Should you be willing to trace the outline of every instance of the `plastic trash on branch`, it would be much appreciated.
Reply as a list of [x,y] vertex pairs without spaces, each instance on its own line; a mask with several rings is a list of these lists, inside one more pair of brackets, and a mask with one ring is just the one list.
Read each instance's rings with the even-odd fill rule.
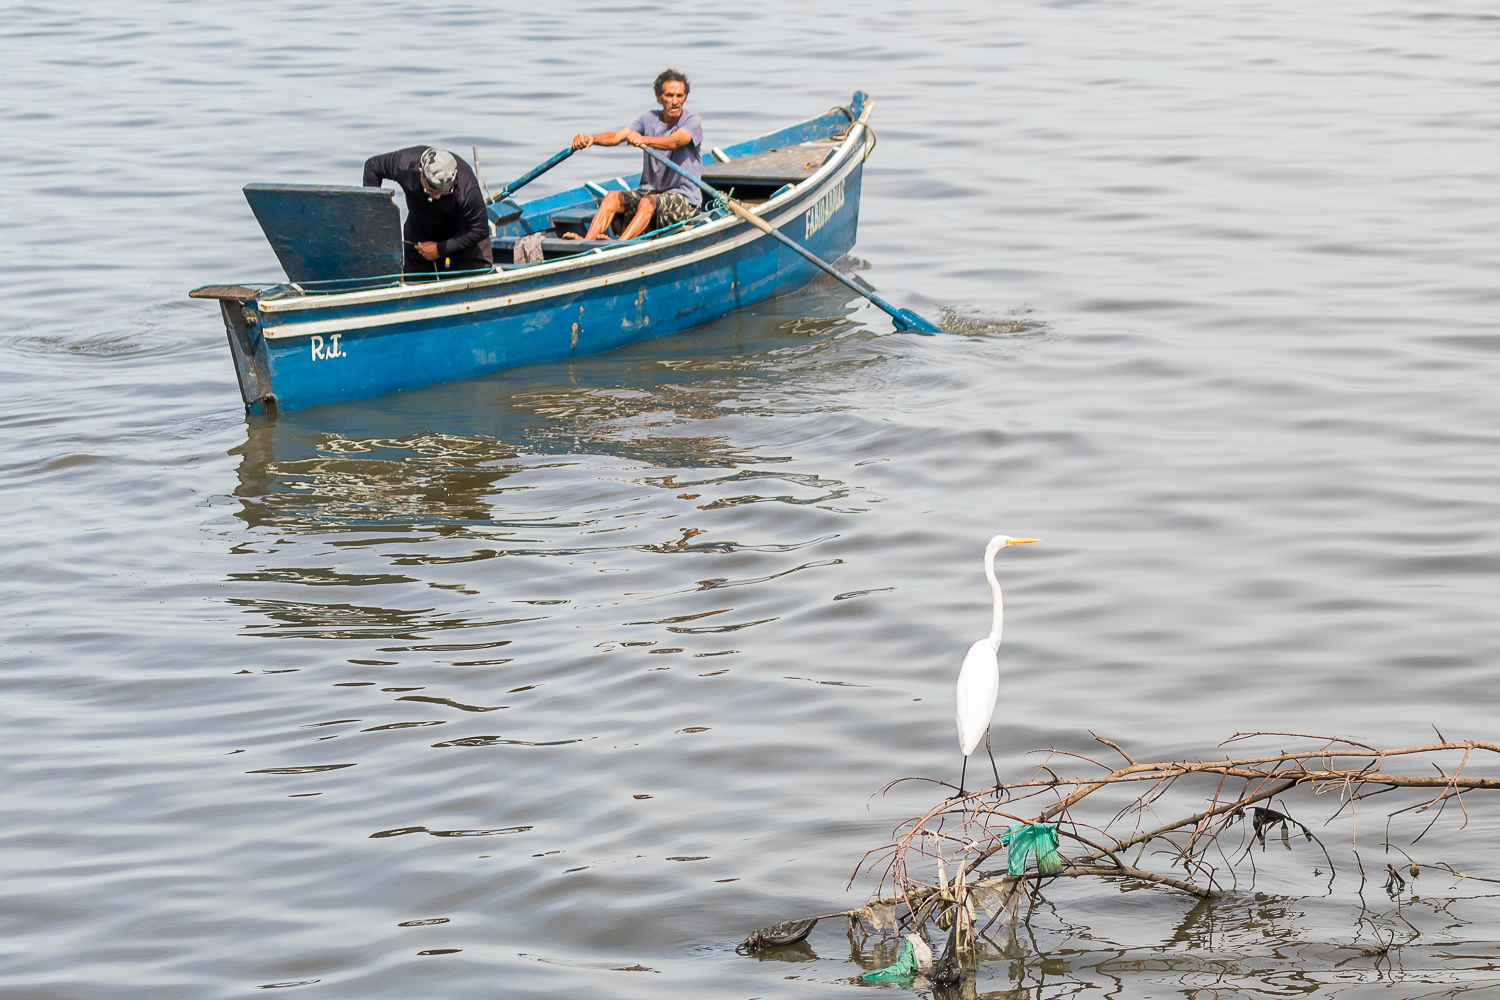
[[1035,854],[1039,873],[1045,875],[1057,875],[1065,868],[1057,852],[1059,841],[1056,824],[1046,823],[1033,823],[1008,829],[1000,840],[1007,848],[1008,873],[1017,876],[1024,874],[1030,855]]

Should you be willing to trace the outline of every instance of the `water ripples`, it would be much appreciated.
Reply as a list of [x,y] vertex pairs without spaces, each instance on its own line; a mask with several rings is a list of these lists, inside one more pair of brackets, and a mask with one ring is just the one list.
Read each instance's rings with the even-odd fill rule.
[[[990,617],[977,554],[995,531],[1043,538],[1002,561],[1008,616],[994,748],[1001,769],[1025,770],[1036,746],[1084,751],[1090,728],[1146,754],[1202,754],[1237,728],[1316,730],[1421,742],[1431,731],[1492,738],[1494,696],[1496,272],[1492,13],[1479,6],[1258,5],[1215,12],[1184,4],[982,6],[624,10],[600,3],[504,16],[459,2],[367,7],[359,19],[297,3],[209,11],[153,2],[85,17],[32,4],[8,13],[7,200],[0,208],[6,554],[4,850],[13,948],[0,962],[0,995],[39,1000],[237,996],[264,989],[327,997],[514,995],[824,995],[893,957],[886,942],[854,947],[828,921],[800,946],[744,960],[731,947],[750,927],[845,906],[848,869],[926,794],[873,791],[905,773],[953,778],[952,672]],[[573,131],[632,119],[662,55],[621,42],[665,17],[714,146],[759,133],[869,89],[881,141],[865,172],[859,247],[839,267],[942,323],[943,336],[902,334],[831,280],[687,333],[603,355],[262,420],[243,418],[216,311],[186,288],[281,274],[238,190],[246,181],[355,182],[365,155],[417,141],[480,149],[487,177],[519,174]],[[1295,857],[1266,859],[1255,888],[1206,905],[1122,886],[1057,886],[1024,947],[983,967],[979,995],[1451,995],[1493,984],[1495,901],[1474,884],[1425,886],[1400,911],[1423,935],[1382,963],[1358,954],[1397,919],[1344,882],[1313,885]],[[1468,829],[1440,822],[1419,849],[1491,877],[1495,808],[1473,801]],[[537,195],[626,168],[634,154],[596,149],[535,183]]]

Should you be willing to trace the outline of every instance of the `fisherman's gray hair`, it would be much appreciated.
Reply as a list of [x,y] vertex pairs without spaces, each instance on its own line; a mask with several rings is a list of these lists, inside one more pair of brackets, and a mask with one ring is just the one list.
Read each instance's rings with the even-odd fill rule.
[[684,95],[690,94],[690,85],[686,76],[675,69],[667,69],[656,77],[654,83],[654,92],[657,97],[661,96],[665,84],[672,81],[681,82],[684,87]]

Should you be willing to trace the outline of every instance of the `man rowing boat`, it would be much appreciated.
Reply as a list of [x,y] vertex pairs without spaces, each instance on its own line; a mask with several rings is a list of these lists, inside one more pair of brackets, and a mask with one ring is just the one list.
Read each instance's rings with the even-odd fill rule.
[[[574,151],[595,145],[614,146],[623,143],[662,151],[674,162],[695,176],[701,176],[702,125],[698,115],[683,108],[690,89],[686,76],[670,68],[656,77],[653,90],[662,110],[645,112],[625,129],[593,135],[579,133],[571,143]],[[649,230],[664,228],[697,215],[703,198],[699,189],[687,179],[644,153],[640,186],[633,191],[611,191],[605,195],[585,237],[590,240],[605,238],[616,215],[622,212],[631,219],[619,238],[629,240]]]
[[455,271],[491,270],[494,262],[485,202],[472,168],[448,151],[429,147],[415,146],[368,158],[364,166],[363,186],[379,187],[384,179],[393,180],[404,190],[408,212],[403,231],[406,247],[404,272],[417,277]]

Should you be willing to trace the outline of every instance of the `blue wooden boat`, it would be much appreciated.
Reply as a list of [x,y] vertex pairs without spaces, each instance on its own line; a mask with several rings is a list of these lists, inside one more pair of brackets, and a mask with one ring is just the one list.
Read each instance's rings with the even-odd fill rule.
[[[639,174],[593,183],[522,204],[508,198],[490,206],[496,269],[423,282],[399,275],[402,254],[398,216],[391,189],[249,184],[245,193],[291,280],[271,286],[217,285],[195,289],[190,296],[219,300],[244,403],[251,412],[291,411],[334,400],[359,399],[532,363],[606,351],[643,339],[683,331],[743,307],[802,288],[819,273],[812,263],[719,206],[684,223],[626,242],[563,240],[565,231],[583,232],[605,192],[635,187]],[[863,164],[874,144],[866,125],[872,102],[858,91],[848,106],[721,150],[704,159],[704,178],[826,262],[833,262],[855,244]],[[509,265],[516,239],[543,232],[541,262]]]

